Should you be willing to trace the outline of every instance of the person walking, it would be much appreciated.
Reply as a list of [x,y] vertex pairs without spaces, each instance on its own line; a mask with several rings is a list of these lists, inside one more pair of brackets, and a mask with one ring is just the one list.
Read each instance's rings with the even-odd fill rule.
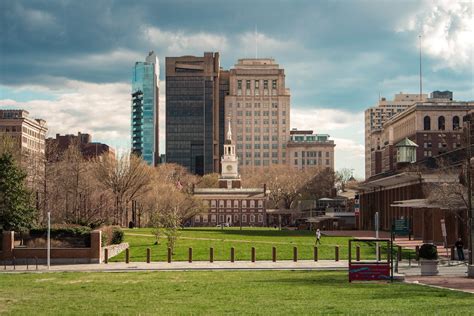
[[319,228],[316,230],[316,244],[321,244],[321,240],[320,242],[321,236],[321,232]]
[[457,241],[455,243],[456,251],[457,249],[458,259],[459,261],[463,261],[465,260],[463,246],[464,248],[464,245],[461,238],[459,237]]

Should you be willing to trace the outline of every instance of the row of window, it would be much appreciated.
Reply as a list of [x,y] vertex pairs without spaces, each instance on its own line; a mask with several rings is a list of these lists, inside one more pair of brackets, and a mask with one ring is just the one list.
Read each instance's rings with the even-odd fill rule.
[[[251,127],[246,127],[245,130],[246,133],[253,133],[251,132],[258,133],[270,133],[270,131],[273,133],[278,133],[278,127],[272,127],[270,130],[270,127],[265,127],[261,128],[259,127],[255,127],[253,131]],[[237,127],[237,133],[243,133],[244,129],[241,127]],[[283,127],[281,130],[282,133],[286,133],[286,129],[283,125]]]
[[[270,119],[263,119],[261,122],[259,119],[255,119],[254,122],[255,125],[261,125],[259,124],[263,123],[263,125],[270,125]],[[237,125],[243,125],[244,122],[243,119],[237,119]],[[246,125],[250,125],[252,124],[252,120],[250,119],[246,119],[245,122]],[[278,124],[278,119],[272,119],[271,122],[274,125]],[[286,124],[286,118],[282,118],[281,124]]]
[[[269,108],[269,104],[270,105],[268,102],[263,102],[263,104],[259,102],[252,103],[250,102],[246,102],[245,104],[245,108],[249,109],[252,108],[258,109],[262,107],[265,108]],[[272,102],[271,105],[271,108],[274,109],[278,109],[279,107],[279,106],[278,102]],[[242,108],[243,106],[244,105],[239,102],[236,103],[236,108]],[[286,106],[285,104],[281,104],[280,106],[281,109],[285,110]],[[232,103],[228,103],[228,107],[231,108],[232,108]]]
[[[194,218],[194,222],[197,223],[208,223],[209,221],[213,223],[216,223],[217,216],[214,214],[210,214],[212,215],[196,215]],[[258,223],[263,223],[263,215],[260,214],[256,216],[254,214],[250,214],[248,217],[250,223],[255,223],[257,218]],[[219,215],[219,223],[228,222],[232,222],[232,217],[227,217],[226,219],[224,215]],[[235,223],[240,222],[240,216],[236,214],[234,214],[233,218],[233,222]],[[241,215],[242,223],[247,223],[247,214],[243,214]]]
[[[265,141],[270,141],[270,135],[262,135],[262,140]],[[250,135],[246,135],[245,137],[245,141],[250,142],[252,141],[252,136]],[[278,135],[273,135],[272,134],[271,139],[273,142],[278,141]],[[243,137],[242,135],[238,135],[237,137],[237,141],[243,141]],[[284,137],[281,137],[281,141],[286,142],[287,137],[286,136],[282,136]],[[259,137],[260,137],[260,135],[256,135]],[[261,138],[257,139],[260,140],[260,139]]]
[[[252,161],[252,160],[248,159],[250,160],[245,160],[245,164],[247,166],[253,165],[256,166],[268,166],[270,165],[270,161],[268,160],[261,160],[257,159]],[[280,163],[278,160],[271,160],[271,163],[274,164],[286,164],[286,160],[282,160]],[[241,159],[240,164],[241,165],[243,165],[244,163]]]
[[[246,116],[252,116],[252,114],[256,117],[258,116],[269,117],[271,112],[271,116],[278,116],[278,111],[264,111],[257,110],[253,111],[245,111],[245,117]],[[237,116],[243,116],[243,113],[244,111],[237,111]],[[286,116],[286,111],[282,111],[281,114],[282,116]]]
[[[461,128],[460,124],[460,120],[459,116],[454,116],[452,119],[452,128],[453,130],[457,130]],[[446,128],[446,121],[444,116],[439,116],[438,119],[438,130],[445,130]],[[431,130],[431,117],[429,116],[425,116],[423,121],[424,125],[424,130]]]
[[[249,80],[245,80],[245,86],[246,90],[250,90],[251,88],[251,82],[253,81],[254,83],[254,90],[259,90],[261,81],[263,81],[263,88],[264,90],[268,90],[269,88],[269,80]],[[271,80],[272,88],[272,90],[276,90],[277,88],[277,80]],[[242,90],[242,84],[243,80],[237,80],[237,88],[238,90]]]
[[[301,159],[301,164],[304,165],[322,165],[322,159]],[[326,159],[325,162],[326,165],[330,165],[330,160],[328,159]],[[298,165],[298,159],[294,159],[294,165]]]
[[247,207],[254,208],[256,204],[260,208],[264,207],[263,206],[263,201],[261,200],[211,200],[206,202],[212,207],[216,207],[217,203],[219,205],[219,209],[220,208],[226,207],[231,209],[233,204],[233,207],[238,208],[239,206],[239,201],[241,201],[242,205],[242,207]]
[[[323,152],[319,151],[302,151],[301,153],[301,157],[317,157],[321,158],[323,154]],[[325,157],[330,157],[330,152],[325,152]],[[294,156],[295,158],[299,156],[299,154],[298,152],[294,152]]]

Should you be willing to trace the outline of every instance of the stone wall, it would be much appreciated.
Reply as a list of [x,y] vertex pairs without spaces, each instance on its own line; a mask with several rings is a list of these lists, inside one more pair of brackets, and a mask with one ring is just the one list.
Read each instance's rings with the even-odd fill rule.
[[[109,259],[116,256],[122,252],[126,249],[129,248],[129,244],[127,243],[120,243],[122,244],[111,245],[104,247],[104,250],[107,249],[108,251],[108,257]],[[104,251],[103,252],[102,250],[101,261],[102,263],[104,260]]]

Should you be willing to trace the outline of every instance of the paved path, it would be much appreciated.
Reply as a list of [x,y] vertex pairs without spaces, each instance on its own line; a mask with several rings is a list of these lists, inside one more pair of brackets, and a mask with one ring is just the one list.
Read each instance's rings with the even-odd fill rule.
[[[54,272],[59,272],[66,271],[71,272],[75,271],[80,272],[92,272],[99,271],[110,272],[133,271],[168,271],[217,270],[347,270],[348,265],[347,260],[343,260],[336,262],[333,260],[322,260],[315,262],[311,260],[301,260],[297,262],[286,260],[277,262],[267,261],[258,261],[253,263],[249,261],[237,261],[233,263],[228,261],[216,261],[212,263],[208,261],[195,261],[191,263],[184,261],[178,261],[170,263],[164,262],[153,262],[149,264],[142,262],[132,262],[128,264],[120,262],[104,264],[85,264],[55,265],[51,266],[49,271]],[[39,271],[44,272],[48,271],[46,266],[40,265],[36,271],[36,267],[30,265],[28,271],[26,265],[21,265],[14,268],[8,265],[6,270],[0,265],[0,273],[5,272],[14,272]]]

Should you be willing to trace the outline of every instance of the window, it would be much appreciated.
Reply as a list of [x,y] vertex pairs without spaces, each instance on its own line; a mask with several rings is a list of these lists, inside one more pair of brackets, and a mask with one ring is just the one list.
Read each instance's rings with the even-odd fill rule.
[[219,215],[219,222],[224,222],[224,215],[220,214],[222,215]]
[[248,215],[244,214],[242,216],[242,222],[247,222],[247,216]]
[[257,91],[259,89],[259,85],[260,81],[259,80],[255,80],[254,82],[254,86]]
[[252,214],[250,216],[250,223],[254,223],[255,221],[255,216],[256,215]]
[[238,80],[237,83],[237,89],[240,90],[242,89],[242,80]]
[[445,120],[444,116],[440,116],[438,119],[438,130],[445,130]]
[[264,90],[268,90],[268,80],[264,80]]
[[258,217],[258,222],[261,223],[263,222],[263,215],[259,214]]
[[429,116],[425,116],[424,119],[424,130],[431,130],[431,121]]
[[294,152],[294,157],[298,157],[298,152]]
[[194,219],[195,222],[198,223],[200,222],[200,215],[196,215]]
[[277,80],[272,80],[272,89],[276,90],[277,88]]
[[460,129],[460,120],[458,116],[454,116],[453,119],[453,130],[457,130]]
[[211,222],[214,222],[215,224],[216,220],[216,215],[212,214],[211,217]]
[[243,112],[244,111],[237,111],[237,116],[242,116]]
[[208,215],[203,215],[203,219],[202,217],[203,221],[203,223],[207,223],[208,221]]
[[251,89],[251,81],[250,80],[246,80],[246,89],[249,90]]

